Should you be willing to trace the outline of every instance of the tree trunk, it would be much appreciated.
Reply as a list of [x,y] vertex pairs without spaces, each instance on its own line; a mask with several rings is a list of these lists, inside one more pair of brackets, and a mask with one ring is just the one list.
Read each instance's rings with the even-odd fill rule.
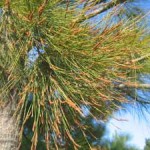
[[14,109],[12,104],[8,104],[8,105],[2,108],[0,108],[0,150],[17,150],[18,148],[19,143],[18,136],[19,130],[17,121],[15,117],[14,118],[12,114],[13,109]]

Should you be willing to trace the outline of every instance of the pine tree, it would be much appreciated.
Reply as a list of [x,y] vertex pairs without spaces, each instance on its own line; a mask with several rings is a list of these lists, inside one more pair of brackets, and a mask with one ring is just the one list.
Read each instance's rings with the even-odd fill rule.
[[[143,35],[143,29],[138,26],[139,17],[125,22],[123,20],[113,23],[112,17],[116,14],[116,10],[108,14],[106,18],[99,22],[89,23],[89,19],[102,12],[94,9],[99,5],[101,1],[85,1],[83,9],[82,7],[83,1],[41,0],[6,0],[0,2],[0,6],[2,9],[2,14],[0,20],[0,101],[1,108],[0,111],[0,138],[2,150],[14,150],[20,146],[20,142],[23,136],[28,130],[27,125],[32,128],[30,136],[31,142],[31,149],[35,150],[39,142],[43,142],[47,149],[55,148],[56,149],[63,147],[68,148],[71,144],[74,149],[81,148],[80,143],[74,136],[76,129],[80,132],[87,142],[86,134],[89,130],[88,126],[84,126],[83,122],[84,118],[84,111],[81,106],[86,106],[90,108],[90,115],[95,118],[100,118],[104,121],[118,107],[117,102],[122,103],[127,102],[126,96],[120,88],[128,86],[134,88],[146,86],[134,82],[136,78],[136,74],[142,66],[143,60],[149,56],[149,37],[146,36],[141,39]],[[103,6],[104,12],[121,2],[117,0],[107,3],[107,9]]]

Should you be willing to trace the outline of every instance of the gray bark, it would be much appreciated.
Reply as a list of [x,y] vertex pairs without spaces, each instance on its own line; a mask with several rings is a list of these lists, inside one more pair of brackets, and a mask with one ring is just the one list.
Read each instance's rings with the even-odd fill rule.
[[10,104],[8,104],[8,105],[2,108],[0,108],[0,150],[18,150],[19,141],[18,138],[19,131],[18,124],[16,119],[13,115],[12,110],[13,112],[13,106]]

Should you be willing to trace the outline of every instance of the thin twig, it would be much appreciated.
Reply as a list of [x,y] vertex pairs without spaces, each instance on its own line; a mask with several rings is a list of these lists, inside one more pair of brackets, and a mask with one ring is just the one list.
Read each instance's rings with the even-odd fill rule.
[[[133,60],[131,60],[131,63],[135,63],[141,61],[150,57],[150,53],[148,53],[148,54],[140,57]],[[129,65],[129,62],[127,62],[128,63]]]
[[137,83],[133,83],[125,82],[127,83],[122,83],[118,85],[117,84],[117,88],[120,88],[121,89],[126,87],[131,88],[137,88],[150,89],[150,84],[143,84]]
[[106,11],[114,6],[116,6],[121,3],[125,2],[126,1],[121,2],[118,0],[112,0],[112,1],[105,3],[101,4],[99,9],[95,10],[96,11],[91,11],[93,12],[85,15],[84,14],[79,18],[74,21],[75,23],[79,23],[84,21],[88,19],[90,19],[95,16]]

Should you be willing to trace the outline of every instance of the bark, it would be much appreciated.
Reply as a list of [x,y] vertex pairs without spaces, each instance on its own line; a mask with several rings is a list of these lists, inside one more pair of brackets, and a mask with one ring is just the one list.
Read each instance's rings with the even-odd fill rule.
[[8,105],[2,108],[0,108],[0,150],[18,150],[19,141],[18,138],[19,131],[18,124],[16,119],[13,115],[13,108],[11,104],[8,104]]

